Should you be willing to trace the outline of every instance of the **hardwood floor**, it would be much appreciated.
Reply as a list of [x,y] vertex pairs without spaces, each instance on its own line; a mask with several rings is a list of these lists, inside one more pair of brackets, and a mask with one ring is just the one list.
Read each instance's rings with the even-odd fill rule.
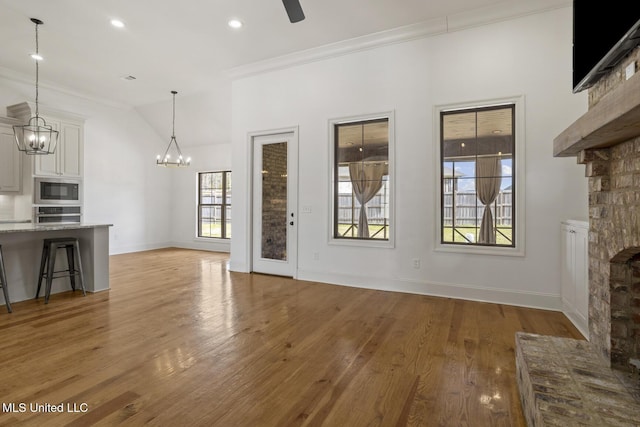
[[[174,249],[111,256],[111,291],[83,296],[79,292],[52,295],[48,306],[42,300],[14,303],[12,315],[0,308],[0,400],[3,405],[0,425],[57,425],[258,426],[524,426],[515,378],[514,335],[516,331],[582,338],[568,320],[560,313],[485,303],[351,288],[261,275],[228,273],[226,254]],[[42,409],[58,409],[62,402],[63,412],[31,412],[35,403]],[[15,412],[7,411],[13,402]]]

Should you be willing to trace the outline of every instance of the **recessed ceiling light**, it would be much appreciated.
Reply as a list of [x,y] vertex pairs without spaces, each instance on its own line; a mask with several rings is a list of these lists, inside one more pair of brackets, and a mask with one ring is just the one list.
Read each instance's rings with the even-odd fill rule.
[[121,20],[115,19],[113,19],[110,21],[112,26],[119,28],[124,28],[125,24]]
[[124,75],[120,77],[123,80],[129,81],[136,80],[136,77],[131,75]]
[[232,28],[237,29],[241,28],[243,25],[243,24],[240,20],[236,19],[232,19],[228,21],[228,26]]

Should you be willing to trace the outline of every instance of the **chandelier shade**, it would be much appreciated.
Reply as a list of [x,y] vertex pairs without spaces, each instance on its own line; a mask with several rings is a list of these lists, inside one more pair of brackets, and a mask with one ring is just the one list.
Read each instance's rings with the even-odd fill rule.
[[45,155],[54,153],[57,145],[58,131],[53,129],[43,118],[39,116],[38,101],[39,66],[38,61],[43,58],[39,57],[38,44],[38,26],[44,23],[35,17],[30,20],[35,24],[36,44],[36,53],[31,57],[36,58],[36,87],[35,110],[35,116],[31,117],[27,124],[13,126],[15,140],[19,151],[21,151],[29,155]]
[[54,154],[57,142],[58,131],[54,130],[51,126],[46,124],[45,120],[41,117],[37,116],[29,119],[28,125],[13,125],[15,139],[19,150],[24,152],[29,155],[40,154]]
[[158,166],[171,167],[184,167],[190,165],[191,159],[189,158],[184,158],[175,136],[175,99],[176,91],[171,91],[173,98],[173,110],[172,133],[169,144],[168,144],[167,148],[162,156],[158,155],[156,159],[156,163]]

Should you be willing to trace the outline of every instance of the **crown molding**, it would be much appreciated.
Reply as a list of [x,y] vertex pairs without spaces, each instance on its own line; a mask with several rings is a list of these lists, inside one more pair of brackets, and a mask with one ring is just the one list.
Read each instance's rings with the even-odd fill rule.
[[[10,118],[21,119],[26,121],[35,115],[35,103],[28,101],[6,107],[8,117]],[[53,108],[39,104],[38,105],[39,114],[40,113],[45,116],[50,116],[71,121],[81,122],[85,121],[88,117],[79,114]]]
[[228,69],[225,73],[227,77],[233,80],[313,62],[341,56],[356,52],[433,36],[467,29],[567,7],[572,7],[572,0],[537,0],[536,2],[514,1],[503,2],[486,7],[480,8],[393,29],[354,38],[313,48]]
[[8,125],[21,125],[25,123],[21,120],[15,118],[9,117],[0,116],[0,123]]
[[[38,83],[39,87],[72,97],[96,103],[101,105],[119,109],[132,109],[131,105],[93,96],[44,81],[44,82],[40,79]],[[13,82],[30,85],[35,85],[33,78],[33,76],[29,76],[4,67],[0,66],[0,77]]]
[[237,67],[227,70],[227,76],[232,79],[236,79],[275,70],[281,69],[349,54],[354,52],[376,48],[380,46],[388,45],[439,34],[446,33],[447,29],[445,17],[429,21],[358,37],[321,46]]

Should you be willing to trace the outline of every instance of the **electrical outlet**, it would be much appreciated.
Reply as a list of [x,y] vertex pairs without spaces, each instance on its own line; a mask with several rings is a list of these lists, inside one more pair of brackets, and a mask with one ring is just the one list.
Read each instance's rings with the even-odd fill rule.
[[412,260],[413,268],[418,269],[420,268],[421,264],[420,260],[418,259],[414,259]]
[[314,261],[318,261],[319,259],[319,254],[318,252],[314,252],[313,255],[313,259]]

